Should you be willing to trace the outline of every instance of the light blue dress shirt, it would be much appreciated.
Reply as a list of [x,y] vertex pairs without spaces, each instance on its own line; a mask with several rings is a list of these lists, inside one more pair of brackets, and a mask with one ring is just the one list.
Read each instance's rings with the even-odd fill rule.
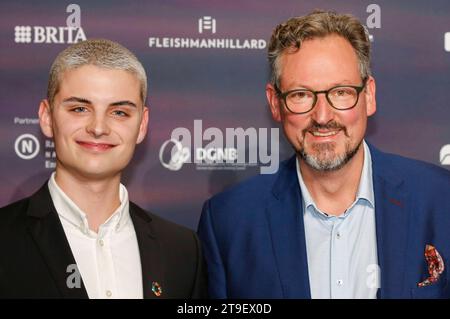
[[311,297],[321,299],[346,299],[353,298],[376,299],[377,290],[380,286],[380,280],[377,253],[375,216],[375,206],[372,175],[372,165],[370,151],[364,140],[364,160],[361,178],[355,201],[343,214],[337,217],[328,214],[319,210],[304,183],[297,159],[297,173],[303,200],[304,223],[305,231]]

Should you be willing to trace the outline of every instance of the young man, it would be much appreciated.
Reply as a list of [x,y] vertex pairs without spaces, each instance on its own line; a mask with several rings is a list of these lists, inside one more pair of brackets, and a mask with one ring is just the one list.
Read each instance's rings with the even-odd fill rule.
[[317,11],[306,16],[293,18],[277,26],[269,43],[269,59],[272,75],[271,83],[266,85],[266,94],[274,120],[281,123],[285,134],[297,154],[281,165],[277,174],[258,176],[214,197],[205,203],[199,227],[199,235],[203,242],[208,269],[210,296],[219,298],[450,298],[450,291],[445,264],[450,262],[450,173],[436,166],[381,152],[364,141],[368,117],[376,112],[375,81],[370,72],[370,41],[362,24],[353,16]]
[[0,298],[196,298],[205,296],[205,276],[202,266],[203,261],[199,242],[194,232],[147,213],[129,200],[126,187],[120,183],[122,172],[131,159],[136,145],[142,142],[147,132],[149,111],[145,104],[147,89],[147,78],[143,66],[129,50],[111,40],[87,40],[71,46],[58,55],[51,68],[46,99],[41,102],[39,109],[40,126],[44,135],[54,140],[57,159],[56,169],[47,182],[32,196],[0,209]]

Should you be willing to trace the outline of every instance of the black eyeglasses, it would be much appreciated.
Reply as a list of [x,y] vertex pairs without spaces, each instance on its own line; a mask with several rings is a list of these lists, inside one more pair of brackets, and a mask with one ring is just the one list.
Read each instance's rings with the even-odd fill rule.
[[297,114],[303,114],[312,110],[316,104],[318,98],[318,94],[325,94],[328,103],[334,108],[338,110],[348,110],[356,106],[358,102],[360,93],[364,88],[367,81],[367,77],[365,77],[361,86],[342,85],[333,87],[327,90],[319,91],[314,91],[306,89],[298,89],[282,92],[275,85],[275,89],[279,98],[283,99],[285,105],[290,112]]

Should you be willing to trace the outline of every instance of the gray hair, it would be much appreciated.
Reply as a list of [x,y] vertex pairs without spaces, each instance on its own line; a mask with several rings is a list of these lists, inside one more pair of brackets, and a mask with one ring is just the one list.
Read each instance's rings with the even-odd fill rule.
[[140,96],[144,105],[147,94],[147,78],[145,69],[133,53],[119,43],[104,39],[91,39],[71,45],[60,53],[59,53],[51,67],[48,81],[47,98],[52,107],[54,99],[59,90],[60,80],[63,73],[68,70],[77,68],[86,65],[92,65],[104,68],[122,70],[130,72],[136,76],[140,82]]
[[283,23],[279,24],[273,31],[268,47],[268,58],[270,66],[270,78],[271,84],[279,88],[280,72],[280,58],[284,52],[293,53],[300,49],[303,41],[318,38],[322,38],[329,35],[335,34],[347,39],[354,49],[359,61],[359,68],[362,79],[366,78],[371,75],[370,64],[370,42],[368,32],[358,19],[352,15],[348,14],[338,14],[332,11],[316,10],[305,16],[292,18]]

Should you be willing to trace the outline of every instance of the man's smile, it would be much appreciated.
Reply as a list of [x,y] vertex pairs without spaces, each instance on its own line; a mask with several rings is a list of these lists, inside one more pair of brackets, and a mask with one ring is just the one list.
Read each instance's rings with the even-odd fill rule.
[[80,141],[76,141],[77,144],[86,149],[97,152],[102,152],[107,151],[115,147],[116,145],[114,144],[102,142],[81,141]]

